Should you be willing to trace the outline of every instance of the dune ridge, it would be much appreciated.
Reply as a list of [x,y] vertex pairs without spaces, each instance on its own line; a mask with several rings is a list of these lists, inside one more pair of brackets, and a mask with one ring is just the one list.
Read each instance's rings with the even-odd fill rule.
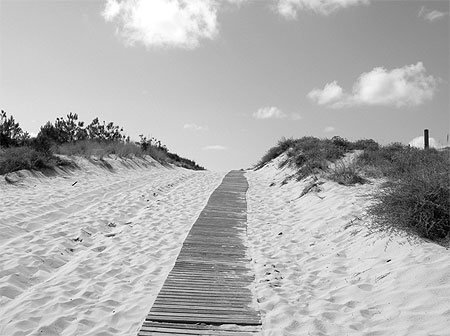
[[[298,182],[294,178],[284,183],[285,178],[295,173],[288,165],[278,169],[282,156],[256,171],[250,171],[246,174],[250,186],[248,194],[248,233],[256,274],[256,291],[261,312],[264,336],[297,335],[447,335],[450,322],[450,254],[447,248],[425,241],[412,241],[406,237],[391,237],[380,232],[372,232],[368,227],[369,220],[364,211],[371,201],[370,195],[377,189],[379,182],[349,187],[324,179],[315,180],[311,178]],[[307,185],[310,191],[302,196],[302,192]]]
[[140,327],[168,273],[173,265],[187,233],[206,203],[211,192],[219,185],[224,174],[204,171],[193,171],[176,167],[165,167],[150,158],[127,160],[111,158],[95,163],[82,159],[77,160],[80,169],[60,172],[50,178],[38,173],[21,172],[12,177],[17,183],[11,184],[2,179],[0,183],[2,198],[0,206],[0,266],[0,335],[134,335]]

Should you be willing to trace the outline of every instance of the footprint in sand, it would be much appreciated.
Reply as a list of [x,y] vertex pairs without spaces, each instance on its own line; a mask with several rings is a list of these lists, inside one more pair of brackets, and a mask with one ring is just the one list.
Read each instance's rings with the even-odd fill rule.
[[360,302],[356,301],[353,301],[354,300],[350,301],[349,300],[346,304],[345,302],[345,306],[349,307],[350,308],[355,308],[358,303]]
[[349,328],[353,330],[359,331],[363,329],[364,325],[363,327],[363,324],[360,323],[356,323],[349,326]]
[[356,286],[362,290],[367,291],[371,291],[373,289],[373,285],[367,284],[363,284]]
[[321,314],[323,318],[332,322],[333,321],[336,319],[336,313],[334,312],[325,312]]
[[336,267],[332,272],[336,274],[340,274],[343,275],[347,274],[347,267],[343,266],[338,266],[340,267]]
[[380,311],[374,308],[370,308],[366,309],[360,310],[360,314],[365,318],[371,319],[369,318],[371,318],[375,315],[380,313]]
[[100,247],[96,247],[92,249],[92,251],[97,252],[101,252],[105,250],[106,248],[106,246],[98,246]]

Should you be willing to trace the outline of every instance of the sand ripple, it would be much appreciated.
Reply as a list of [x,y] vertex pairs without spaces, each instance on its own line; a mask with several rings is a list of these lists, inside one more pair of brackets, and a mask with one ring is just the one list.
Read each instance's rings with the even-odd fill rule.
[[175,261],[185,237],[214,189],[220,184],[223,173],[195,172],[179,168],[166,168],[145,161],[124,163],[119,160],[109,160],[110,171],[87,162],[80,162],[84,170],[60,175],[52,178],[26,177],[23,182],[16,185],[1,184],[2,203],[0,209],[0,335],[135,335]]

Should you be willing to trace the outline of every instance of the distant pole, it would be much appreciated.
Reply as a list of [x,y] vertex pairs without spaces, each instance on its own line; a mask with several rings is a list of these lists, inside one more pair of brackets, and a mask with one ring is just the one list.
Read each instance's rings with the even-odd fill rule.
[[429,131],[428,129],[424,129],[424,149],[428,149],[429,147]]

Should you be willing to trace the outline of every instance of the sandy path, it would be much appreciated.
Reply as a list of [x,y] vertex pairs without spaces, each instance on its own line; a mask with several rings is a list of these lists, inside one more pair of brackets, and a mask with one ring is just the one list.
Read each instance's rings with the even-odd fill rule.
[[369,194],[375,190],[376,185],[345,187],[329,181],[321,185],[321,191],[309,193],[299,198],[306,183],[291,181],[283,185],[282,181],[289,173],[288,169],[280,171],[274,163],[259,171],[246,173],[250,187],[247,195],[248,203],[248,234],[256,271],[256,291],[262,316],[264,335],[340,335],[418,335],[449,335],[450,317],[450,250],[431,243],[413,243],[397,236],[390,241],[388,237],[379,233],[370,233],[365,224],[364,210],[370,201]]
[[0,225],[1,234],[0,241],[0,335],[135,335],[140,326],[174,262],[186,235],[214,189],[220,184],[223,174],[208,172],[194,172],[179,168],[171,169],[160,167],[146,168],[133,162],[128,169],[123,164],[110,160],[115,174],[88,163],[83,163],[83,170],[71,175],[60,176],[53,178],[28,178],[20,185],[1,184]]

